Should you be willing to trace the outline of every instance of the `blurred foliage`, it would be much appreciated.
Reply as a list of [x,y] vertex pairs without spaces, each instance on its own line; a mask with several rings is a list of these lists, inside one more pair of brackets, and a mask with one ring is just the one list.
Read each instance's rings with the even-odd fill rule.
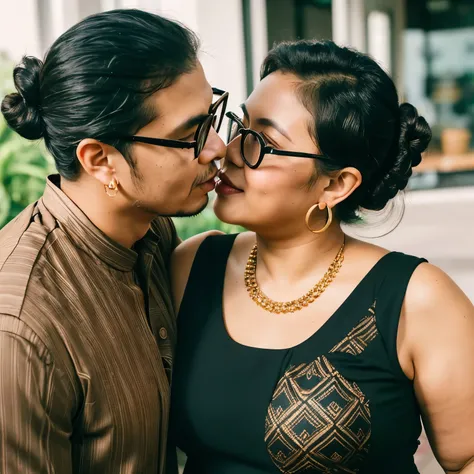
[[225,233],[229,233],[229,234],[241,232],[246,230],[238,226],[221,222],[215,215],[212,209],[212,204],[213,196],[211,196],[211,203],[202,213],[197,216],[191,217],[173,218],[178,234],[183,241],[194,235],[210,230],[219,230]]
[[[44,189],[46,176],[54,170],[53,162],[42,145],[36,142],[31,142],[21,137],[9,128],[2,115],[0,115],[0,228],[2,227],[32,202],[36,201],[41,195]],[[12,75],[14,64],[4,55],[0,53],[0,101],[8,93],[14,90]]]

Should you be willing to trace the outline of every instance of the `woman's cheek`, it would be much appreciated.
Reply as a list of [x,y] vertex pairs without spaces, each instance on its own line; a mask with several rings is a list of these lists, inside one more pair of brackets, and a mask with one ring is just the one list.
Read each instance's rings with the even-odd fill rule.
[[269,194],[275,192],[281,193],[282,191],[287,190],[297,189],[308,182],[308,177],[297,168],[283,168],[275,166],[267,167],[255,170],[248,170],[252,172],[247,173],[246,180],[248,187],[253,191],[263,194]]

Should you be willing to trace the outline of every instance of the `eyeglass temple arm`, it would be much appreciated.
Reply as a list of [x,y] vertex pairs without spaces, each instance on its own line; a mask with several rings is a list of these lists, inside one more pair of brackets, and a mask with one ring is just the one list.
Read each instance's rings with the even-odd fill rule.
[[133,136],[128,137],[124,137],[125,140],[135,142],[157,145],[172,146],[173,148],[188,149],[194,148],[196,145],[196,141],[189,142],[185,142],[177,140],[165,139],[156,139],[147,137]]
[[265,154],[270,154],[282,156],[296,157],[305,158],[322,159],[320,160],[326,159],[325,155],[312,154],[303,152],[297,152],[281,150],[276,149],[272,147],[264,147],[264,150]]

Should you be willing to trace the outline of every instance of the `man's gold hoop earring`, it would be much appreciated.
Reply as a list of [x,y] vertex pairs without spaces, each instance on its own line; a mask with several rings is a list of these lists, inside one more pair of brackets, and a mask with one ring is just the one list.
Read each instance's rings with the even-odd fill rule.
[[[332,209],[325,204],[321,204],[319,203],[314,205],[313,205],[308,211],[305,219],[307,228],[313,233],[317,234],[325,232],[330,226],[332,222],[333,218],[333,216]],[[322,229],[316,230],[312,229],[309,222],[312,214],[315,209],[317,208],[320,210],[324,210],[325,206],[327,209],[328,214],[326,223]]]
[[117,195],[118,191],[118,184],[116,179],[114,177],[109,183],[108,185],[104,185],[105,191],[106,194],[110,197],[114,197]]

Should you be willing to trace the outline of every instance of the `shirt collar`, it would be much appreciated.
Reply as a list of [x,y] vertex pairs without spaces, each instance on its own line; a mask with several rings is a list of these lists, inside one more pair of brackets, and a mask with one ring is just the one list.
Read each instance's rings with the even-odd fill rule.
[[89,253],[93,254],[106,264],[118,270],[125,271],[129,271],[133,269],[137,260],[138,254],[132,249],[127,248],[116,242],[111,239],[95,226],[81,210],[60,189],[60,179],[59,175],[53,175],[48,177],[45,192],[39,204],[44,206],[53,216],[68,235],[73,241],[75,245]]

